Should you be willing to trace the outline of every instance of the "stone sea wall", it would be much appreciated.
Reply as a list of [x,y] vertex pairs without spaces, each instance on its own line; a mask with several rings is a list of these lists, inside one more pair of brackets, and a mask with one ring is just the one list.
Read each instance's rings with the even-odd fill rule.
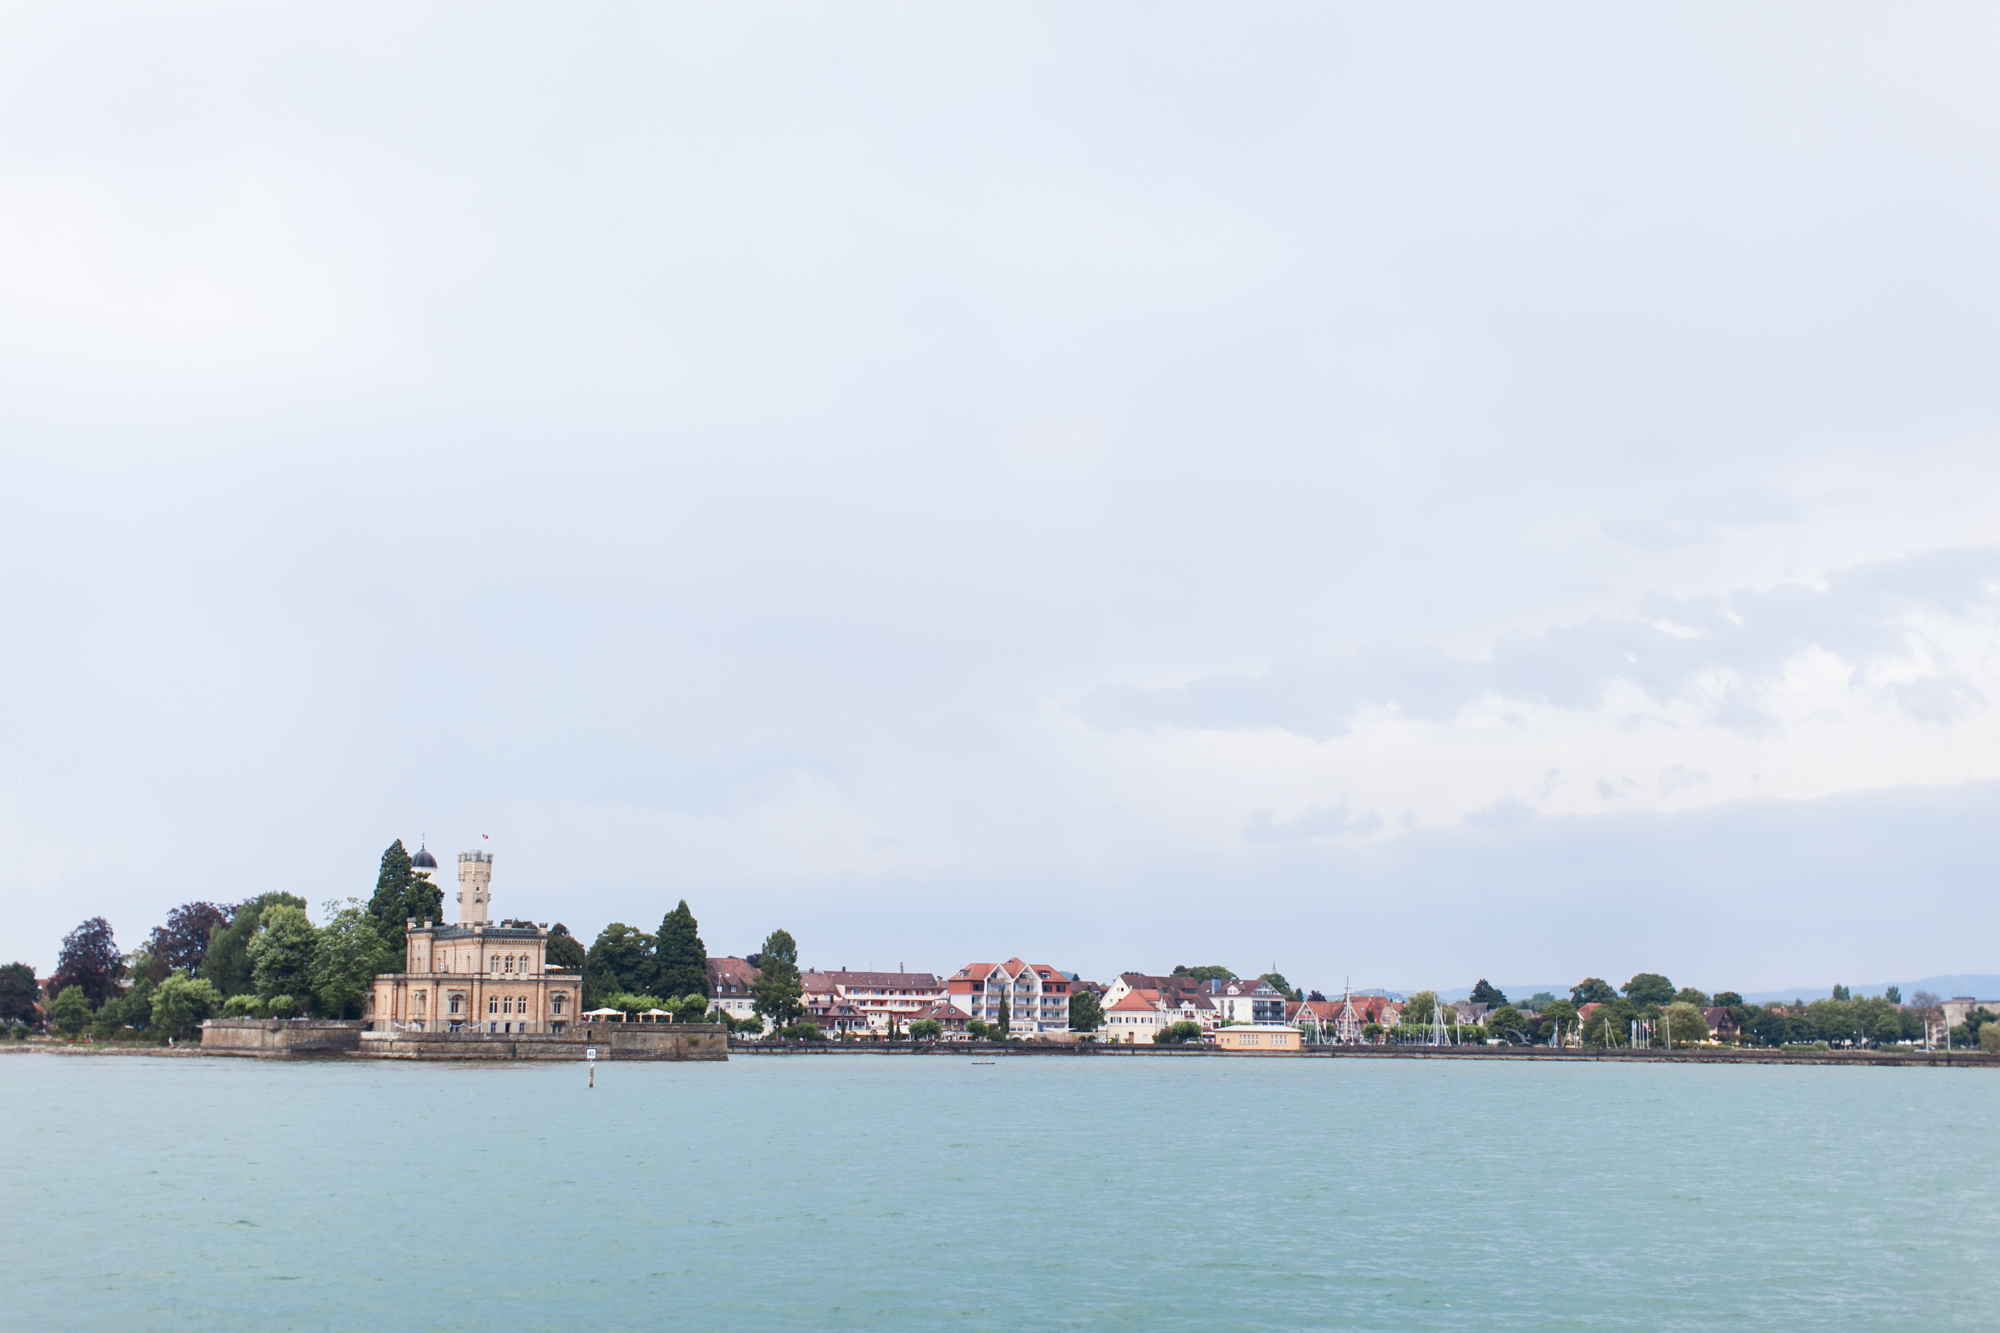
[[345,1055],[358,1050],[363,1024],[358,1021],[219,1019],[202,1023],[201,1048],[205,1054],[281,1057]]
[[720,1026],[701,1024],[615,1024],[590,1025],[558,1034],[513,1034],[392,1032],[364,1034],[359,1043],[359,1055],[393,1059],[476,1061],[536,1060],[547,1061],[582,1061],[593,1047],[600,1061],[667,1060],[727,1060],[728,1041]]

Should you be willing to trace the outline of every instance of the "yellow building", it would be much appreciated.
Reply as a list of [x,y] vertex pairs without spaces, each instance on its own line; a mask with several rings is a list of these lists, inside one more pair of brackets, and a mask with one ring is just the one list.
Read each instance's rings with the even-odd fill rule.
[[[459,856],[458,925],[409,922],[404,973],[377,975],[368,996],[366,1014],[371,1031],[452,1031],[498,1033],[560,1033],[574,1022],[583,1005],[580,975],[546,969],[547,932],[531,923],[488,923],[492,854],[473,850]],[[412,859],[412,872],[429,878],[436,873],[436,860],[422,849]]]
[[1214,1045],[1221,1050],[1263,1053],[1298,1052],[1302,1050],[1302,1033],[1296,1027],[1274,1024],[1221,1026],[1213,1031]]

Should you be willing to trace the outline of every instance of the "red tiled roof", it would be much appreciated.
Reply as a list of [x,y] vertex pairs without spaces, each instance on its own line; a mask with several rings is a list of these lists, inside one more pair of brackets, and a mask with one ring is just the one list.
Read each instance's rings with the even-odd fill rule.
[[1113,1012],[1125,1010],[1138,1011],[1157,1011],[1160,996],[1158,989],[1142,989],[1134,988],[1109,1009]]
[[849,988],[864,987],[874,989],[907,990],[942,990],[942,984],[934,974],[839,971],[829,971],[819,974],[830,979],[832,984]]

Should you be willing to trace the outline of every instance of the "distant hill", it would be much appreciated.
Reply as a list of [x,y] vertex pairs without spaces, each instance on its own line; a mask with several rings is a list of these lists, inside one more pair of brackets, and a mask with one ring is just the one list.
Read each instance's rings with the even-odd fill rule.
[[[1855,996],[1879,996],[1892,984],[1897,986],[1905,1002],[1918,990],[1928,991],[1941,997],[1968,996],[1979,999],[2000,999],[2000,974],[1958,974],[1891,983],[1851,984],[1849,990]],[[1811,1000],[1828,998],[1832,992],[1830,986],[1800,987],[1743,994],[1746,1002],[1759,1004],[1794,999]]]
[[[1517,984],[1495,983],[1511,1002],[1521,1002],[1540,992],[1546,991],[1560,998],[1568,998],[1573,982],[1561,984]],[[1472,987],[1468,986],[1439,992],[1440,999],[1448,1001],[1469,1000]]]

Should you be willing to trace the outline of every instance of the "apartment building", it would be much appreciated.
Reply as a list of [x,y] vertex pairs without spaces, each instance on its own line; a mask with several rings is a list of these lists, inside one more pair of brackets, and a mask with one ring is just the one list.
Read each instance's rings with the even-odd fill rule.
[[1045,964],[1028,964],[1015,957],[1004,963],[973,963],[962,968],[946,982],[949,1001],[972,1018],[991,1023],[999,1021],[1000,1000],[1005,999],[1009,1010],[1009,1030],[1011,1035],[1030,1035],[1069,1031],[1068,1002],[1075,989],[1075,978]]
[[1202,990],[1216,1007],[1222,1023],[1267,1024],[1284,1024],[1287,997],[1262,979],[1245,979],[1213,980],[1203,983]]
[[852,1006],[864,1018],[869,1031],[887,1034],[892,1016],[899,1032],[905,1030],[910,1020],[924,1015],[925,1011],[946,999],[945,986],[935,974],[899,972],[863,972],[840,970],[817,974],[826,978],[834,995]]

